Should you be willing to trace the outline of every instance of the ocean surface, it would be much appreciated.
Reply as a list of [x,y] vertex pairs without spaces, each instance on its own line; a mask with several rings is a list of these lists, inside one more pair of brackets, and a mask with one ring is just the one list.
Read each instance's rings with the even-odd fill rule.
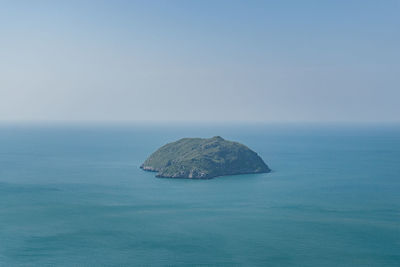
[[[0,266],[400,266],[400,125],[278,125],[222,125],[214,124],[188,125],[104,124],[74,125],[2,124],[0,128]],[[148,155],[161,145],[183,137],[211,137],[216,135],[245,144],[262,156],[273,172],[266,174],[228,176],[209,180],[183,180],[154,178],[154,173],[145,172],[138,168]]]

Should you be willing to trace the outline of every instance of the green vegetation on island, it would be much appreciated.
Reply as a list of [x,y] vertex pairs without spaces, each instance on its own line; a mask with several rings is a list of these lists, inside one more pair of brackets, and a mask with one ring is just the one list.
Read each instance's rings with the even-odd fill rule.
[[140,166],[143,170],[157,172],[157,177],[178,178],[208,179],[219,176],[240,174],[265,173],[270,172],[269,168],[257,153],[240,143],[225,140],[221,137],[218,136],[206,139],[200,138],[184,138],[172,143],[168,143],[157,150]]

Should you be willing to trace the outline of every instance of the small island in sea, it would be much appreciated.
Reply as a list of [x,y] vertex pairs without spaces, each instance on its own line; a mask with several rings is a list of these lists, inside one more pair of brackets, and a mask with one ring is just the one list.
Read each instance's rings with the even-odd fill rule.
[[260,156],[246,146],[237,142],[228,141],[219,136],[209,138],[184,138],[174,142],[166,144],[153,153],[139,168],[148,171],[157,172],[156,177],[173,178],[210,179],[219,176],[242,174],[265,173],[272,171],[270,169]]

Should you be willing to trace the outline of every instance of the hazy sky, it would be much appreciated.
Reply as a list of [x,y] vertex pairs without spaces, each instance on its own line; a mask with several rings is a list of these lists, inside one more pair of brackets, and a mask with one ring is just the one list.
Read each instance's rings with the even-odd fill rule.
[[220,1],[216,0],[180,1],[34,1],[0,0],[0,120],[76,120],[233,121],[400,121],[400,1],[383,0],[291,1]]

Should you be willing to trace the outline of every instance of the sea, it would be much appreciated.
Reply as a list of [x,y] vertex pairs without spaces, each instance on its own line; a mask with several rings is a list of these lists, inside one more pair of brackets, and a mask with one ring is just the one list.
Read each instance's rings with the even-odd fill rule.
[[[1,123],[0,128],[0,266],[400,266],[400,124],[288,124],[144,123]],[[257,152],[272,169],[272,173],[228,176],[205,180],[155,178],[155,173],[142,171],[139,167],[144,160],[160,146],[184,137],[210,137],[218,135],[226,139],[240,142]]]

